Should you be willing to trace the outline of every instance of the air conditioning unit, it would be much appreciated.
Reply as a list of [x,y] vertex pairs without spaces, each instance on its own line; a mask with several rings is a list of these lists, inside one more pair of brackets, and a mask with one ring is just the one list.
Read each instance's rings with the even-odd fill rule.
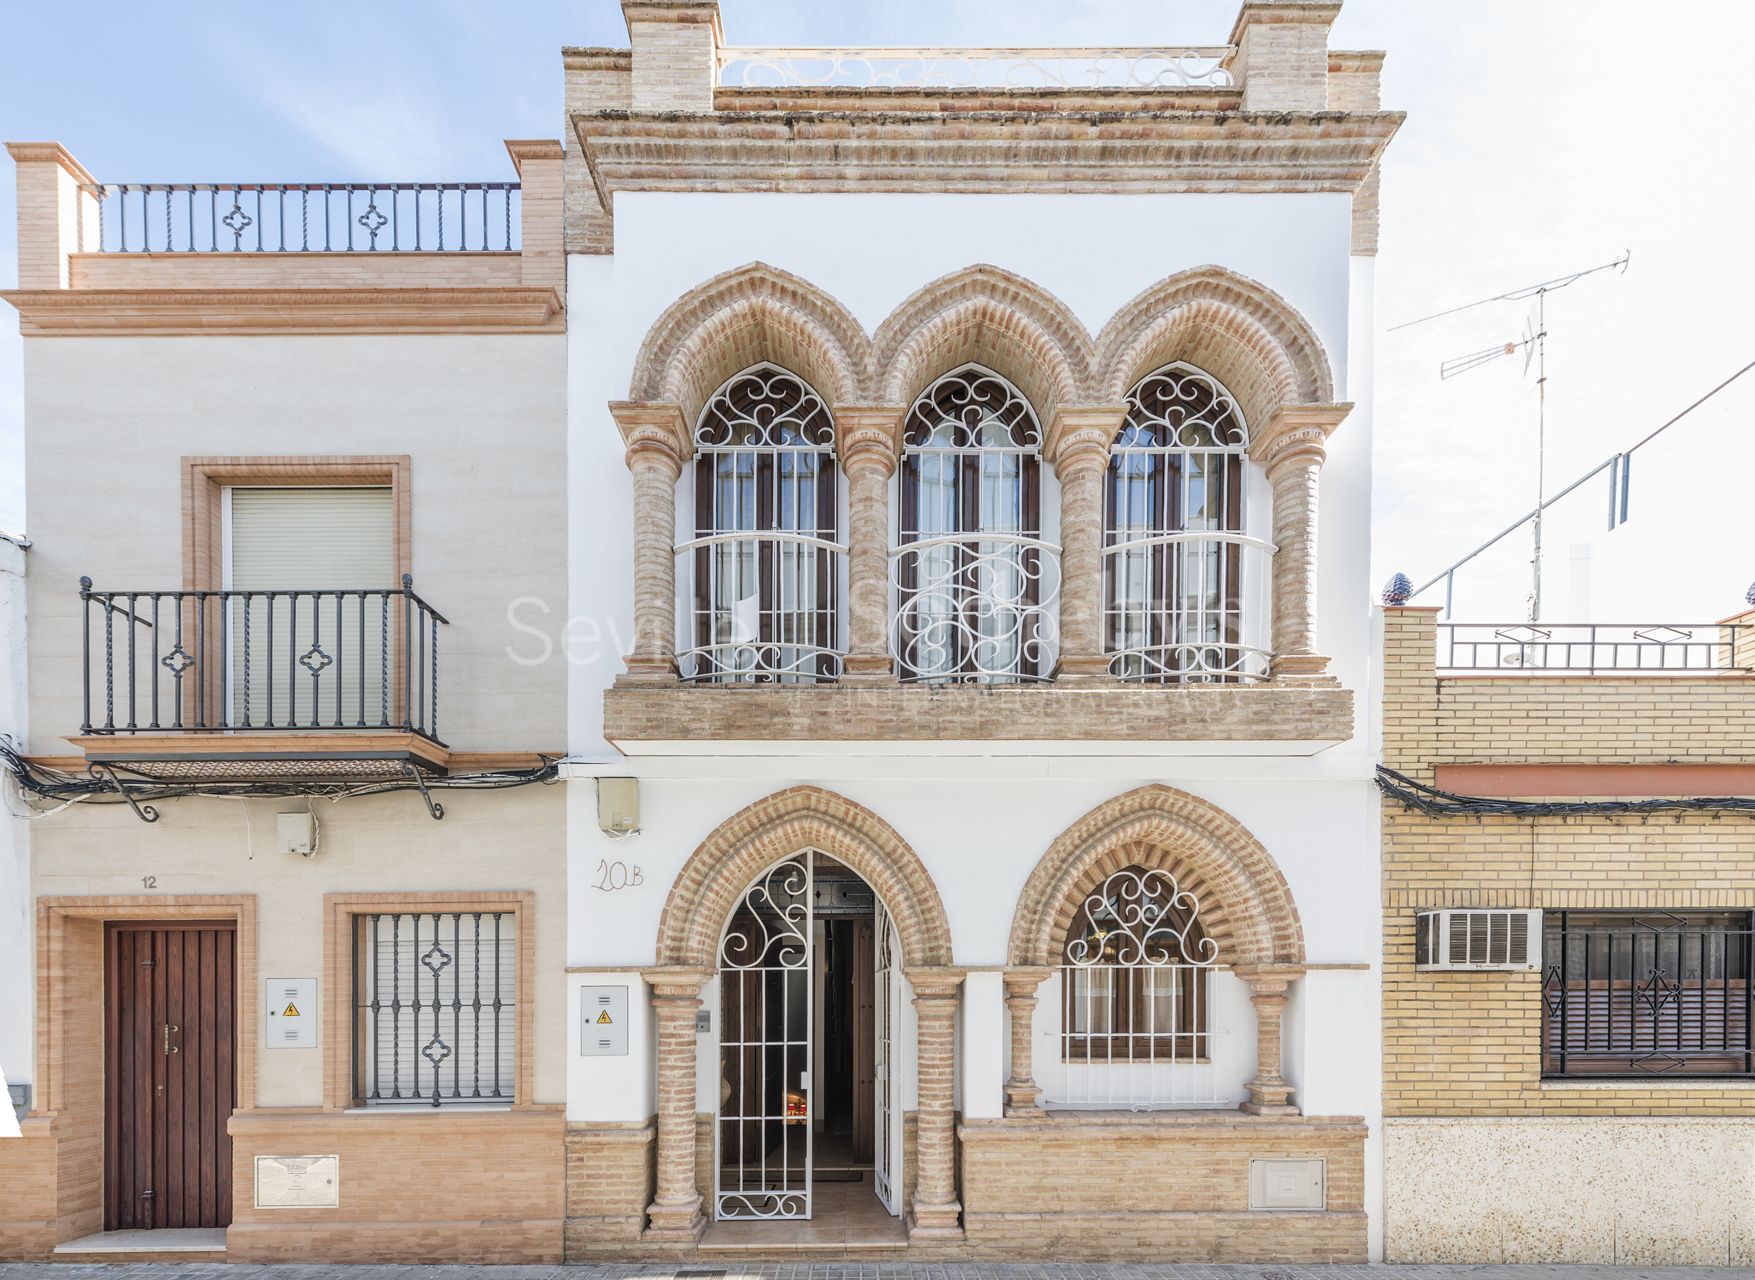
[[1436,909],[1417,912],[1415,969],[1428,971],[1523,970],[1540,967],[1542,948],[1542,913],[1538,910],[1464,909]]

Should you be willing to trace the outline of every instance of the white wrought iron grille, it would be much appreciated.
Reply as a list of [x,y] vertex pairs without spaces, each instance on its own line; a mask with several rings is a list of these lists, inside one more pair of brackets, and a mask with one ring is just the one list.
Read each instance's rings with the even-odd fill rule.
[[1248,432],[1238,405],[1223,385],[1195,367],[1177,362],[1146,376],[1129,392],[1127,417],[1111,454],[1105,505],[1105,626],[1111,673],[1124,680],[1165,683],[1254,680],[1268,675],[1270,653],[1250,641],[1267,617],[1271,544],[1243,534]]
[[377,913],[356,916],[354,1054],[357,1096],[366,1105],[510,1104],[515,1099],[517,938],[515,912],[467,912]]
[[745,893],[726,928],[720,947],[721,1101],[717,1119],[715,1212],[718,1219],[810,1218],[812,1162],[811,1028],[812,1022],[811,945],[814,923],[812,854],[803,853],[767,869]]
[[1040,426],[1028,402],[1006,379],[978,365],[968,365],[936,380],[915,402],[904,425],[900,488],[899,545],[891,553],[891,574],[895,603],[891,631],[899,678],[906,681],[1009,683],[1046,678],[1053,671],[1056,632],[1052,610],[1060,587],[1058,549],[1040,538]]
[[1057,976],[1061,1009],[1058,1079],[1050,1078],[1050,1101],[1061,1105],[1142,1109],[1181,1105],[1209,1105],[1217,1101],[1209,1029],[1210,976],[1219,955],[1216,943],[1200,928],[1198,902],[1168,871],[1131,866],[1113,873],[1083,901],[1069,928]]
[[1234,84],[1227,65],[1235,49],[1224,47],[1122,48],[1085,47],[1049,49],[986,47],[942,48],[883,47],[819,48],[724,48],[719,51],[719,83],[726,87],[769,87],[1070,89],[1221,88]]
[[709,682],[811,683],[839,678],[844,654],[838,610],[846,547],[836,540],[837,502],[834,425],[826,404],[806,382],[775,366],[763,364],[734,376],[708,401],[695,431],[695,538],[676,547],[687,591],[687,621],[678,659],[682,679]]

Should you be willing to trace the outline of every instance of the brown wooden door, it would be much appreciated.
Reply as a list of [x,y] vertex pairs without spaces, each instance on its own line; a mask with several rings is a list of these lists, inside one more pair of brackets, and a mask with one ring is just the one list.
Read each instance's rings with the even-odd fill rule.
[[106,1132],[105,1225],[108,1230],[227,1226],[231,1219],[231,1146],[225,1129],[235,1098],[235,931],[231,923],[110,924],[106,932]]
[[874,1151],[873,1133],[875,1114],[874,1080],[875,1076],[875,1016],[874,993],[875,961],[873,920],[863,919],[856,922],[853,935],[852,994],[853,1013],[852,1160],[857,1164],[872,1162]]

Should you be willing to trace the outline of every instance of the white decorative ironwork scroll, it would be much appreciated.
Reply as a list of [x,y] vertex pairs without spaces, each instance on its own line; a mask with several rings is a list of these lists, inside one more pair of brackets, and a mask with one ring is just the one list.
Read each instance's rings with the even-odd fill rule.
[[746,890],[723,935],[719,949],[721,1098],[716,1121],[715,1216],[720,1219],[781,1219],[811,1217],[812,1130],[812,1005],[811,962],[814,921],[811,853],[803,853],[770,867]]
[[1113,873],[1084,900],[1074,918],[1057,972],[1062,1016],[1059,1061],[1050,1068],[1046,1082],[1050,1101],[1061,1106],[1144,1108],[1212,1104],[1217,1101],[1211,1041],[1209,979],[1218,959],[1218,946],[1199,926],[1199,902],[1167,871],[1134,866]]
[[726,87],[758,88],[773,87],[1039,89],[1110,89],[1227,88],[1235,83],[1227,65],[1234,52],[1230,47],[1140,48],[1083,47],[1055,49],[992,47],[936,48],[893,47],[733,48],[721,49],[719,83]]

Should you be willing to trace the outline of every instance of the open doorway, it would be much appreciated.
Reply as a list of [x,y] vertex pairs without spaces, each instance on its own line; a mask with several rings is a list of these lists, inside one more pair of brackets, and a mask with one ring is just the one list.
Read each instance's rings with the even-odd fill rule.
[[872,889],[852,869],[820,853],[805,852],[771,866],[747,889],[727,925],[720,951],[720,1103],[716,1126],[714,1217],[719,1221],[780,1219],[847,1222],[849,1231],[882,1227],[899,1231],[901,1120],[894,1063],[901,979],[894,928]]

